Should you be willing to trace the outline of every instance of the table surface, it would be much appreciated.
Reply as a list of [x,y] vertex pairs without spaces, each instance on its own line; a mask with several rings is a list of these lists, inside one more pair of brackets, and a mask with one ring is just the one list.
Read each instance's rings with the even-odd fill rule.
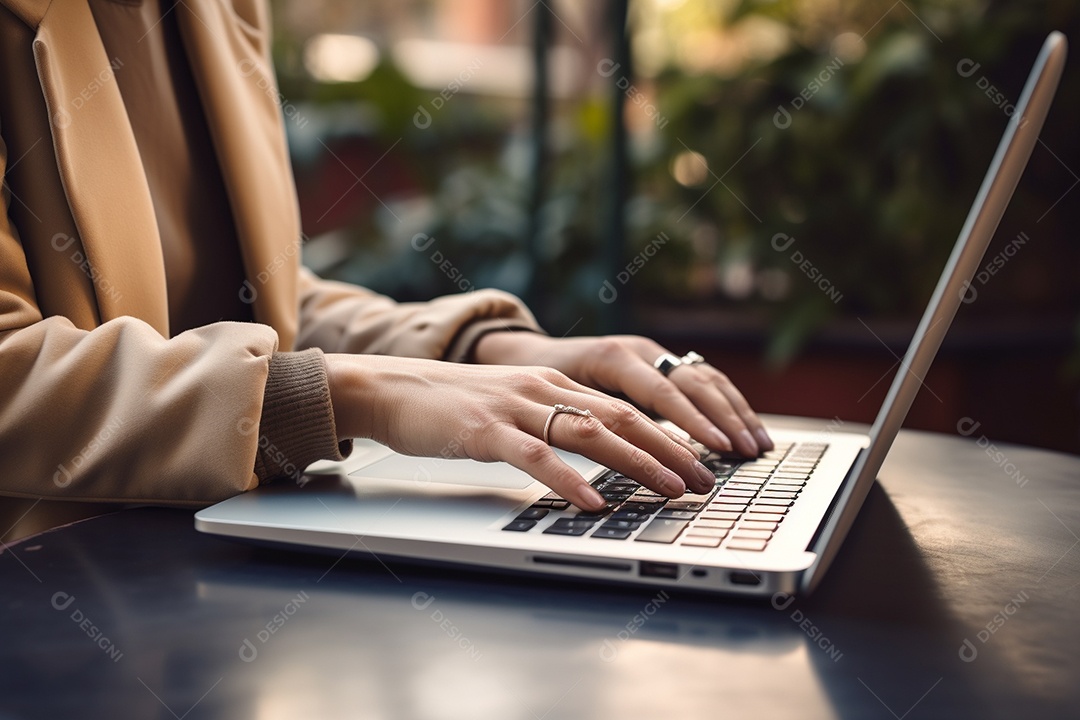
[[564,718],[782,718],[1079,717],[1080,708],[1080,628],[1076,612],[1080,581],[1080,458],[1016,446],[986,446],[988,441],[907,431],[900,436],[841,553],[815,595],[790,602],[741,600],[381,562],[251,547],[195,532],[191,511],[142,508],[91,519],[28,539],[0,554],[0,718],[387,718],[537,720]]

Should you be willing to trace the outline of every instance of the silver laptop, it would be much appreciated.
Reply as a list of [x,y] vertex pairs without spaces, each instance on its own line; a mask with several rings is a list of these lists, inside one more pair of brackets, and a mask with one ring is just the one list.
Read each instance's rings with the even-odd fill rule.
[[396,561],[452,563],[495,569],[746,595],[811,592],[823,576],[857,515],[981,261],[1032,152],[1058,84],[1066,57],[1066,39],[1056,31],[1048,37],[1037,59],[951,255],[869,435],[771,431],[777,448],[754,460],[712,454],[703,461],[717,474],[713,492],[668,500],[583,457],[561,453],[610,503],[604,513],[582,513],[526,474],[506,464],[403,456],[371,441],[360,441],[346,462],[309,469],[301,485],[283,481],[235,497],[196,513],[195,524],[199,531],[261,543],[309,548],[338,554],[361,553],[387,564]]

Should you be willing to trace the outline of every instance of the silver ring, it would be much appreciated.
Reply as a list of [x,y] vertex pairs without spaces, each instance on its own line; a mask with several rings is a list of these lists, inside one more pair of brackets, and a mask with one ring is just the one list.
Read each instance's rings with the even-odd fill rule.
[[698,364],[706,362],[705,358],[696,352],[692,351],[688,351],[681,359],[682,364],[691,365]]
[[669,353],[663,353],[654,361],[653,366],[661,372],[664,376],[668,376],[673,370],[684,363],[679,358]]
[[585,417],[596,417],[587,409],[583,410],[575,407],[562,404],[555,404],[553,407],[546,420],[543,431],[543,439],[547,445],[551,445],[549,435],[552,422],[555,416],[560,413],[569,414]]

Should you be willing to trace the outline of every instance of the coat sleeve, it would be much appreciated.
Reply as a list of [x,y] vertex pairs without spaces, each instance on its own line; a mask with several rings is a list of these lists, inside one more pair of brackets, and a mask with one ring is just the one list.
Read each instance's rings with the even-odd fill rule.
[[353,285],[320,279],[307,269],[301,269],[299,288],[300,314],[297,348],[319,347],[326,352],[362,353],[439,359],[459,362],[469,360],[475,342],[486,332],[502,330],[523,330],[542,332],[534,317],[520,300],[506,292],[490,289],[440,297],[425,303],[397,303],[386,297]]
[[[18,497],[92,501],[101,500],[203,505],[233,495],[257,485],[255,470],[264,390],[278,338],[272,327],[247,323],[218,323],[166,339],[146,323],[131,317],[116,318],[91,330],[80,329],[64,316],[42,317],[23,249],[6,210],[12,200],[5,184],[0,215],[0,456],[4,464],[0,494]],[[0,139],[0,180],[6,173],[6,148]],[[58,252],[56,262],[69,260]]]

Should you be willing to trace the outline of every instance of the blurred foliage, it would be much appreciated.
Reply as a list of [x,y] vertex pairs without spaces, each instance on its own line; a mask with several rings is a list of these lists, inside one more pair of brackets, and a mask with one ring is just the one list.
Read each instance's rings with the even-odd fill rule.
[[[626,263],[662,232],[672,240],[636,274],[619,300],[649,298],[649,305],[723,305],[769,318],[774,361],[789,359],[813,332],[835,316],[913,316],[923,309],[1008,118],[978,81],[984,77],[1013,101],[1048,29],[1080,30],[1080,9],[1074,1],[1009,3],[968,0],[889,0],[849,4],[787,0],[707,3],[690,0],[671,13],[672,43],[678,45],[680,27],[710,25],[721,42],[744,28],[764,28],[784,41],[768,53],[743,59],[735,72],[688,69],[672,59],[653,79],[638,81],[668,122],[660,129],[634,118],[632,195],[627,206],[629,229]],[[283,95],[339,117],[342,106],[369,124],[356,132],[384,150],[399,142],[390,160],[411,178],[411,192],[391,197],[345,229],[356,249],[333,273],[403,299],[423,299],[472,287],[496,286],[521,294],[539,277],[538,315],[554,332],[596,330],[604,309],[597,292],[618,270],[602,263],[609,192],[607,144],[610,79],[555,107],[547,197],[540,212],[541,237],[535,266],[524,248],[528,218],[528,136],[526,103],[455,94],[422,130],[412,121],[419,106],[430,107],[437,94],[412,87],[386,60],[365,82],[323,86],[306,79],[297,60],[298,40],[280,28],[275,52]],[[1069,186],[1056,178],[1022,182],[1021,196],[1045,208]],[[702,181],[684,186],[673,180],[672,167],[691,149],[710,165]],[[1053,114],[1075,116],[1080,88],[1068,71]],[[796,249],[843,298],[835,303],[790,260]],[[1041,227],[1070,233],[1077,216],[1068,203]],[[966,58],[980,66],[967,78],[956,68]],[[436,240],[422,252],[412,240],[419,232]],[[796,240],[781,252],[772,239],[780,232]],[[457,271],[451,274],[431,257],[436,249]],[[297,154],[299,179],[314,162]],[[334,123],[316,127],[317,132],[345,133]],[[1075,140],[1060,153],[1077,158]],[[642,109],[628,102],[627,116]]]
[[[745,257],[759,277],[771,268],[788,276],[789,293],[769,305],[773,319],[773,359],[787,359],[811,332],[838,313],[859,317],[920,314],[937,279],[1007,121],[1004,109],[1012,104],[1049,28],[1080,29],[1080,10],[1075,3],[987,3],[924,1],[889,7],[891,3],[862,3],[847,11],[834,7],[825,36],[816,45],[793,44],[787,52],[728,77],[665,72],[659,80],[663,112],[670,118],[669,145],[676,153],[684,144],[719,165],[705,184],[722,175],[729,192],[719,186],[693,208],[697,220],[722,234],[720,264]],[[727,21],[735,24],[761,12],[798,34],[799,2],[742,2]],[[702,187],[686,188],[664,181],[665,166],[652,166],[651,188],[674,206],[685,206],[701,197]],[[1031,181],[1022,184],[1017,204],[1047,208],[1070,184],[1047,187]],[[838,304],[800,272],[790,258],[797,249],[843,296]],[[1053,112],[1059,115],[1075,115],[1077,78],[1067,75]],[[862,42],[854,35],[837,38],[837,31],[868,26],[881,17]],[[771,241],[777,232],[796,239],[783,253]],[[968,77],[958,72],[958,63],[967,58],[980,66]],[[1009,99],[1003,107],[986,94],[991,83]],[[848,40],[847,58],[839,41]],[[1058,226],[1067,237],[1067,223]]]

